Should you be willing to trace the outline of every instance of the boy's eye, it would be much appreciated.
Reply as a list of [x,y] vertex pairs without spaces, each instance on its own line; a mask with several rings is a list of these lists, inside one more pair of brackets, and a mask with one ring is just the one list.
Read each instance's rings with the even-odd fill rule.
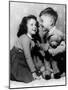
[[42,18],[41,21],[42,22],[43,22]]
[[42,26],[41,24],[41,28],[44,28],[43,24]]
[[33,26],[33,24],[30,25]]

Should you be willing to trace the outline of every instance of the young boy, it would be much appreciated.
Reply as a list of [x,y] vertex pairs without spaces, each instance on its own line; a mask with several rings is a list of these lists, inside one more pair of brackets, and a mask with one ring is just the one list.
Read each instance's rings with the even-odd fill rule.
[[64,36],[62,32],[56,28],[56,22],[58,18],[58,15],[56,11],[55,11],[50,7],[47,8],[42,11],[41,12],[39,16],[40,18],[40,24],[42,29],[41,29],[43,33],[42,32],[41,39],[43,43],[44,44],[41,44],[42,47],[45,52],[45,57],[46,57],[44,62],[45,62],[46,71],[48,72],[48,73],[45,78],[50,78],[51,76],[51,71],[49,71],[49,68],[52,68],[53,70],[54,78],[58,79],[59,78],[60,78],[62,73],[65,72],[66,68],[65,67],[65,43]]

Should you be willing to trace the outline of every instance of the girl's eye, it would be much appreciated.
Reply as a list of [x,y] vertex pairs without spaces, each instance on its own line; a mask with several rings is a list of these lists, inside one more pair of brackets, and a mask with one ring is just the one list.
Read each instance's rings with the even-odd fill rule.
[[31,24],[31,26],[36,26],[36,24]]

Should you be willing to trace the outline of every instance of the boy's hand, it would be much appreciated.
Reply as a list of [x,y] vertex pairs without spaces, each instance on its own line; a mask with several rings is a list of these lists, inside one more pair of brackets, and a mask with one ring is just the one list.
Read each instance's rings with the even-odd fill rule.
[[40,45],[43,50],[46,51],[48,50],[49,46],[49,44],[47,42],[46,44],[44,43]]
[[55,49],[50,49],[48,50],[51,55],[54,56],[56,55]]

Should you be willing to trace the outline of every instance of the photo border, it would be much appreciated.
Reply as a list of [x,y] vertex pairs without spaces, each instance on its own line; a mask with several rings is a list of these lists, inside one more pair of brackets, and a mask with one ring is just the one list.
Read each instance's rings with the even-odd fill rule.
[[[20,3],[29,3],[40,4],[44,4],[57,5],[64,5],[65,7],[65,32],[66,46],[67,49],[67,4],[63,4],[55,3],[49,3],[39,2],[35,2],[21,1],[8,1],[9,3],[9,89],[20,89],[33,88],[37,88],[48,87],[52,87],[63,86],[67,86],[67,67],[66,70],[65,83],[64,85],[54,85],[42,86],[28,87],[20,87],[14,88],[10,88],[10,4],[11,2]],[[66,67],[67,65],[67,56],[66,58]],[[66,52],[66,57],[67,55],[67,50],[65,48]]]

